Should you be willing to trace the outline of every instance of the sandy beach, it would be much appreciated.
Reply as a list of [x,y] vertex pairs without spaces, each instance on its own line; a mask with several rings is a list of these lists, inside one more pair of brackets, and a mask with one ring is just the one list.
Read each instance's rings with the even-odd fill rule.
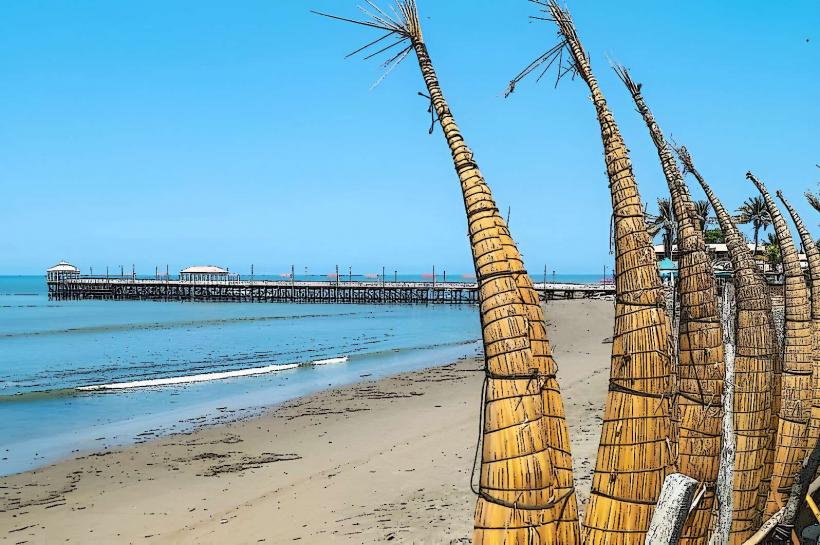
[[[153,440],[132,446],[89,454],[34,471],[0,478],[0,542],[12,544],[76,543],[227,544],[264,543],[401,543],[432,544],[469,543],[474,501],[469,484],[477,433],[482,363],[467,359],[455,362],[431,362],[435,367],[382,379],[327,390],[274,407],[261,416]],[[580,502],[586,503],[599,432],[608,372],[613,306],[609,300],[552,301],[545,306],[570,428]]]

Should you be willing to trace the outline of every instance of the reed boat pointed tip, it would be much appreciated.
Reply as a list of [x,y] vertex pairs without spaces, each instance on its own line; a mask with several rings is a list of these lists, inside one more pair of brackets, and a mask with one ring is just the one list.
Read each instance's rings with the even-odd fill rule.
[[626,86],[633,98],[640,96],[643,84],[634,81],[628,68],[621,64],[611,62],[612,67],[618,77]]

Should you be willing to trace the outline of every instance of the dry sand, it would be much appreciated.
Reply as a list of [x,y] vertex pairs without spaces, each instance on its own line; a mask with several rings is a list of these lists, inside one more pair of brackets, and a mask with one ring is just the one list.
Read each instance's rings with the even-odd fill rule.
[[[0,544],[93,543],[187,544],[304,543],[342,544],[390,542],[438,545],[470,542],[474,500],[469,484],[477,432],[481,375],[481,364],[473,359],[330,390],[282,404],[259,417],[68,460],[42,469],[0,479]],[[613,304],[604,300],[552,301],[546,307],[572,439],[580,499],[586,502],[598,439],[608,371]]]

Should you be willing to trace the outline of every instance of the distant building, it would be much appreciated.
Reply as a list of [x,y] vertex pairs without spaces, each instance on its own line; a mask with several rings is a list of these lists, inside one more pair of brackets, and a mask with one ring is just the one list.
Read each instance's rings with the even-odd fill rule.
[[[711,243],[706,245],[707,252],[710,256],[715,270],[718,275],[722,273],[731,274],[732,267],[727,247],[725,243]],[[766,261],[765,244],[759,242],[755,259],[758,267],[766,276],[771,283],[779,283],[783,281],[782,266],[778,264],[774,265]],[[670,261],[667,259],[664,244],[653,246],[659,264]],[[677,267],[678,253],[678,244],[673,244],[671,249],[671,262]],[[798,253],[798,258],[801,266],[804,270],[808,269],[807,257],[805,253]],[[755,245],[751,243],[747,243],[750,252],[754,253]]]
[[70,278],[78,278],[80,275],[80,270],[76,267],[64,261],[60,261],[59,263],[47,270],[47,281],[58,281]]
[[668,281],[677,278],[678,274],[678,267],[677,263],[667,258],[663,258],[658,262],[659,272],[661,277],[664,281]]
[[[713,256],[716,260],[729,260],[729,256],[727,246],[725,243],[710,243],[706,245],[707,252]],[[659,261],[665,258],[666,254],[664,244],[654,245],[654,250]],[[671,250],[671,258],[676,261],[678,257],[678,245],[673,243]],[[764,244],[759,244],[758,247],[757,256],[762,256],[765,250]],[[754,252],[754,243],[748,243],[749,251]]]
[[229,271],[213,265],[209,265],[205,266],[192,266],[180,271],[180,280],[187,281],[220,281],[228,280],[230,275]]

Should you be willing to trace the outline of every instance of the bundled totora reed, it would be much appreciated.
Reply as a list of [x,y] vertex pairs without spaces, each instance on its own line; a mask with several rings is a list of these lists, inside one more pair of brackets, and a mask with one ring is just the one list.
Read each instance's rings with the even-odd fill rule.
[[820,436],[820,253],[804,222],[795,210],[785,198],[779,190],[776,194],[788,211],[797,229],[808,263],[810,282],[811,308],[811,314],[813,326],[812,364],[813,378],[813,400],[809,426],[809,449],[814,448]]
[[465,143],[443,95],[424,42],[415,4],[412,0],[402,0],[390,16],[368,1],[375,13],[364,10],[373,20],[354,22],[383,30],[387,34],[370,45],[389,37],[396,39],[394,46],[410,43],[387,63],[390,68],[412,50],[415,54],[428,91],[431,105],[446,138],[461,184],[475,269],[479,285],[480,309],[486,364],[480,477],[473,544],[513,545],[558,543],[572,545],[580,542],[570,447],[563,406],[556,378],[556,367],[547,338],[542,310],[517,248],[469,149]]
[[634,83],[625,67],[615,67],[616,72],[625,84],[646,124],[656,148],[669,189],[677,225],[680,314],[678,333],[678,348],[677,383],[673,416],[678,440],[678,471],[699,481],[705,488],[702,497],[684,524],[679,543],[691,545],[705,545],[709,534],[720,456],[723,411],[722,398],[724,375],[724,352],[714,273],[708,256],[702,230],[697,223],[693,201],[675,161],[672,151],[641,93],[641,85]]
[[[558,58],[559,79],[570,71],[580,76],[589,87],[600,126],[613,209],[615,256],[616,306],[609,388],[591,493],[584,524],[584,542],[591,545],[605,544],[643,544],[664,478],[673,468],[673,435],[670,415],[672,391],[671,370],[671,329],[665,306],[665,298],[650,237],[646,229],[644,212],[626,147],[595,79],[571,18],[555,1],[544,2],[533,0],[543,6],[558,26],[561,42],[536,60],[511,82],[508,93],[513,91],[516,83],[542,65],[550,66]],[[562,65],[565,58],[569,59],[569,66]]]
[[783,345],[781,399],[777,439],[771,483],[766,505],[766,514],[773,514],[785,504],[795,477],[807,452],[808,423],[812,402],[812,349],[813,337],[808,290],[791,235],[785,220],[764,185],[749,172],[746,177],[753,182],[764,198],[774,226],[782,256],[785,280],[785,311]]
[[732,218],[695,166],[686,148],[682,147],[676,150],[686,172],[693,174],[703,189],[715,213],[724,236],[732,266],[736,301],[734,395],[733,419],[736,441],[732,504],[733,511],[729,542],[733,545],[740,545],[755,532],[759,524],[758,494],[761,482],[765,481],[768,491],[768,481],[765,470],[772,419],[773,359],[773,324],[770,301],[764,280],[758,272],[750,250]]

